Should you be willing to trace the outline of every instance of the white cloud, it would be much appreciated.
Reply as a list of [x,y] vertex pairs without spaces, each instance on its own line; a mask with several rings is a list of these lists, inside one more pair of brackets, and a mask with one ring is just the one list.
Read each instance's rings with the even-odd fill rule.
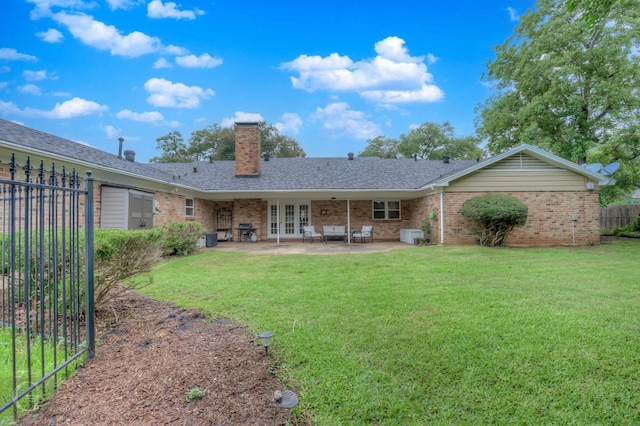
[[168,45],[163,48],[163,53],[176,56],[186,55],[189,54],[189,50],[186,48],[178,46],[172,45]]
[[157,107],[195,108],[199,106],[200,99],[208,99],[216,93],[210,89],[203,89],[198,86],[188,86],[182,83],[174,83],[165,79],[155,78],[151,78],[145,83],[144,88],[151,94],[147,99],[148,103]]
[[56,103],[55,107],[51,110],[42,110],[31,108],[20,109],[13,102],[4,102],[0,101],[0,113],[20,115],[27,117],[39,117],[55,119],[68,119],[82,116],[98,114],[99,115],[108,108],[95,102],[76,97],[72,99],[61,103]]
[[170,68],[172,68],[172,65],[163,57],[154,62],[154,63],[152,67],[155,69]]
[[299,130],[303,123],[300,117],[297,113],[284,113],[281,118],[282,122],[279,122],[274,125],[280,133],[286,133],[297,134]]
[[183,67],[196,68],[213,68],[218,66],[222,64],[223,60],[219,58],[213,57],[206,53],[200,56],[191,55],[176,57],[175,61],[179,65]]
[[428,72],[425,62],[433,63],[437,58],[431,54],[426,57],[415,57],[410,55],[403,39],[396,37],[389,37],[375,44],[376,58],[354,62],[348,57],[333,53],[326,57],[301,55],[293,61],[282,64],[282,69],[298,72],[299,77],[290,77],[293,87],[311,92],[321,90],[356,92],[366,99],[380,103],[433,102],[443,98],[445,93],[433,83],[433,76]]
[[104,127],[105,132],[108,139],[114,139],[120,135],[121,129],[115,128],[114,126],[108,125]]
[[197,15],[204,15],[203,11],[199,9],[189,10],[179,10],[177,4],[173,2],[168,2],[164,3],[160,0],[153,0],[147,4],[147,16],[150,18],[162,18],[185,19],[191,20],[195,19]]
[[363,91],[360,93],[362,97],[372,102],[379,104],[395,104],[421,102],[433,102],[441,100],[444,96],[444,94],[441,89],[434,85],[423,85],[417,90],[409,91],[411,90],[377,90]]
[[123,9],[127,9],[138,4],[144,4],[144,0],[106,0],[107,4],[110,6],[111,10]]
[[60,103],[56,103],[55,107],[50,111],[42,111],[42,115],[47,118],[66,119],[89,115],[100,114],[108,108],[95,102],[76,97],[75,97],[70,100]]
[[352,137],[360,139],[370,139],[382,134],[380,127],[373,122],[367,119],[367,115],[363,112],[349,109],[349,105],[343,102],[331,103],[325,108],[317,108],[312,117],[322,122],[324,128],[337,135],[341,135],[345,134]]
[[428,64],[430,65],[433,64],[439,60],[439,58],[434,55],[430,53],[426,55],[426,59]]
[[58,97],[71,97],[71,94],[67,92],[53,92],[52,95]]
[[150,123],[165,120],[162,114],[156,111],[145,112],[141,113],[136,113],[131,111],[125,108],[116,114],[117,118],[122,119],[127,119],[139,122],[145,122]]
[[257,113],[249,113],[240,111],[236,111],[233,117],[226,117],[221,120],[221,127],[231,127],[237,122],[256,122],[265,121],[261,114]]
[[19,85],[18,90],[20,93],[27,94],[37,96],[41,96],[41,91],[39,87],[33,84],[26,84],[28,85],[20,86]]
[[43,80],[47,78],[47,71],[45,70],[34,71],[28,70],[23,71],[23,75],[27,81],[39,81]]
[[516,21],[516,23],[519,19],[519,16],[516,10],[517,9],[515,9],[511,7],[507,7],[507,11],[508,11],[510,17],[510,21]]
[[62,24],[67,26],[72,35],[87,45],[102,50],[109,50],[112,55],[119,55],[127,57],[137,57],[146,54],[158,51],[161,47],[161,41],[156,37],[151,37],[143,33],[136,31],[130,33],[122,36],[115,26],[105,24],[88,15],[79,13],[73,14],[62,12],[54,14],[53,19]]
[[61,42],[64,38],[63,34],[59,31],[53,28],[51,28],[46,31],[42,32],[35,33],[37,34],[35,35],[45,42],[52,43],[56,43]]
[[69,9],[89,9],[98,5],[94,1],[75,0],[27,0],[27,2],[32,3],[36,6],[30,13],[30,18],[34,20],[45,17],[48,17],[52,15],[51,8],[55,7]]
[[3,115],[7,115],[20,114],[22,111],[12,102],[5,102],[0,100],[0,113]]
[[17,50],[12,48],[0,48],[0,59],[13,60],[37,61],[37,58],[34,56],[17,52]]

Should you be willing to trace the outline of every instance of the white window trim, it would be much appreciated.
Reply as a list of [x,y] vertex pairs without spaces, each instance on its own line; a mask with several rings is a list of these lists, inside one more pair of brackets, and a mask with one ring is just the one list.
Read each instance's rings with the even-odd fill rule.
[[[401,220],[401,200],[376,200],[372,202],[372,220]],[[375,210],[375,203],[379,203],[384,202],[385,207],[384,211],[385,217],[383,218],[375,218],[375,211],[379,212],[383,210],[379,209]],[[389,203],[393,203],[398,203],[398,210],[394,209],[391,211],[398,211],[398,218],[389,218]]]
[[[189,197],[185,197],[185,216],[188,217],[194,217],[195,215],[195,202],[194,198]],[[191,205],[189,207],[188,203],[189,199],[191,201]],[[189,214],[189,209],[191,210],[191,214]]]

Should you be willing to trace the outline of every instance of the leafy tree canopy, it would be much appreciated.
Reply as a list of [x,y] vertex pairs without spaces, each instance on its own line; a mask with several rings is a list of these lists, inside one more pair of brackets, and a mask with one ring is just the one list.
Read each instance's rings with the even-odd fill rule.
[[362,157],[369,156],[376,156],[382,158],[409,158],[418,157],[423,159],[438,160],[448,155],[451,159],[476,159],[482,157],[484,152],[479,146],[480,140],[474,136],[459,138],[455,137],[453,127],[449,122],[439,123],[426,122],[411,130],[407,135],[403,134],[397,139],[388,138],[384,136],[379,136],[368,141],[368,145],[358,155]]
[[[211,157],[215,160],[235,160],[235,134],[233,128],[223,127],[217,124],[213,124],[203,129],[192,132],[188,145],[184,141],[182,134],[178,131],[173,131],[166,135],[156,139],[157,149],[162,152],[162,156],[150,158],[150,162],[164,163],[202,161]],[[276,127],[265,122],[259,122],[261,137],[261,151],[269,153],[273,157],[306,157],[305,153],[296,140],[280,133]]]
[[495,47],[495,58],[489,61],[485,79],[496,83],[497,93],[479,107],[476,122],[478,134],[486,140],[489,152],[498,153],[523,143],[539,146],[564,158],[576,162],[587,161],[592,163],[596,155],[603,164],[619,160],[623,165],[619,173],[636,174],[619,188],[623,193],[638,184],[637,163],[640,153],[640,58],[637,30],[640,23],[640,8],[622,7],[618,1],[608,2],[606,7],[597,9],[603,16],[591,24],[582,18],[587,0],[573,2],[577,5],[570,11],[564,1],[540,0],[536,9],[523,15],[512,36],[502,45]]

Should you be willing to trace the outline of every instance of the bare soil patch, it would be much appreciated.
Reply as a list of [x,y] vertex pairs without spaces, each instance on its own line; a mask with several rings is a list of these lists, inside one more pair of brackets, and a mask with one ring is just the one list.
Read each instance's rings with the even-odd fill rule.
[[[121,425],[125,424],[146,425],[281,425],[294,423],[289,410],[276,407],[271,400],[274,391],[284,387],[270,371],[264,349],[242,325],[227,319],[207,320],[204,314],[193,310],[179,308],[129,292],[97,312],[96,323],[98,345],[96,356],[84,366],[72,377],[62,382],[51,399],[40,411],[28,414],[20,421],[20,425]],[[207,393],[202,398],[189,400],[189,391],[197,387]]]

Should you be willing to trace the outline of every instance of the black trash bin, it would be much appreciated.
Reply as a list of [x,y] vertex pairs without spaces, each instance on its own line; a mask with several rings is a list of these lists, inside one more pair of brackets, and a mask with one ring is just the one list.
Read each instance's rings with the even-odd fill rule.
[[208,247],[213,247],[217,245],[218,241],[217,237],[217,233],[208,233],[210,234],[205,234],[205,246]]

